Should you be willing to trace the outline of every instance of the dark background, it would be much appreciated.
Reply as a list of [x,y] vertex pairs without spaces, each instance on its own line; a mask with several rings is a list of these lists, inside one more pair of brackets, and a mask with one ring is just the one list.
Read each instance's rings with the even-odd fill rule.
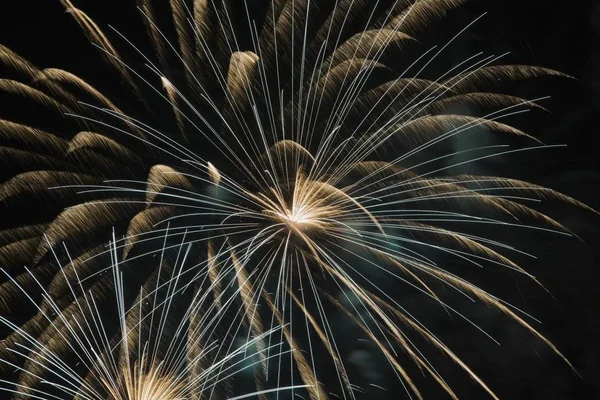
[[[469,21],[486,11],[487,15],[469,31],[462,44],[496,54],[511,51],[504,61],[552,68],[573,76],[577,80],[531,83],[530,93],[553,96],[542,104],[552,112],[524,121],[526,130],[534,133],[547,144],[568,144],[566,148],[522,156],[511,161],[514,175],[559,190],[600,210],[600,153],[598,149],[600,114],[600,4],[592,0],[573,0],[569,2],[555,2],[544,0],[472,0],[470,6],[460,10],[459,21]],[[494,349],[471,340],[468,328],[453,332],[450,325],[448,334],[471,362],[484,368],[482,374],[491,386],[507,399],[600,399],[600,291],[600,218],[583,211],[551,204],[545,210],[578,234],[585,241],[532,238],[527,248],[540,257],[536,274],[551,292],[552,297],[536,289],[524,294],[523,301],[543,324],[541,329],[571,361],[582,377],[578,377],[554,356],[523,338],[522,333],[512,333],[508,327],[501,337],[502,349]],[[41,67],[59,67],[83,76],[103,91],[101,75],[106,71],[103,62],[71,17],[65,14],[58,0],[16,0],[0,6],[0,42]],[[140,25],[132,0],[88,1],[90,13],[101,26],[111,23],[134,42]],[[469,395],[469,385],[462,390],[464,398],[480,398],[481,394]],[[1,103],[0,110],[8,109],[12,105]]]

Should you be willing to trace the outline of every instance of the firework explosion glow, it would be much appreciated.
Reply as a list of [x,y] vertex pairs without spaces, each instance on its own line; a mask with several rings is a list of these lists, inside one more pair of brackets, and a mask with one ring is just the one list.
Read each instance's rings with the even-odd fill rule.
[[[80,399],[359,399],[370,389],[355,383],[357,372],[343,350],[347,338],[341,323],[369,346],[402,389],[396,396],[416,399],[427,398],[420,381],[433,382],[444,397],[462,398],[434,361],[441,357],[454,364],[451,372],[475,383],[484,397],[499,398],[494,389],[426,322],[437,316],[469,325],[471,333],[498,342],[460,303],[465,301],[494,309],[570,366],[562,351],[534,326],[540,321],[495,292],[488,276],[509,272],[544,287],[520,260],[535,259],[525,244],[498,239],[494,231],[542,232],[577,241],[577,234],[534,206],[541,200],[558,201],[593,215],[597,212],[578,200],[540,185],[492,173],[494,159],[552,148],[508,122],[528,112],[547,112],[540,104],[546,97],[527,99],[499,92],[503,84],[535,79],[569,80],[567,75],[543,67],[502,64],[503,55],[472,54],[449,66],[445,55],[483,15],[472,20],[433,47],[420,38],[435,35],[436,25],[459,12],[466,0],[405,0],[274,1],[138,0],[136,6],[145,31],[129,35],[114,27],[96,22],[85,1],[61,0],[62,5],[111,69],[100,87],[83,77],[58,68],[40,68],[6,47],[0,45],[0,60],[16,77],[0,79],[0,90],[37,110],[28,123],[0,119],[0,151],[4,173],[0,200],[8,204],[33,204],[43,217],[17,215],[0,232],[3,275],[0,281],[0,321],[4,326],[0,348],[0,390],[15,398]],[[54,122],[51,129],[37,122],[46,118]],[[484,173],[471,165],[488,165]]]
[[[180,266],[165,267],[161,258],[160,274],[165,274],[165,279],[155,279],[155,285],[147,295],[142,288],[130,308],[125,310],[126,296],[114,238],[109,247],[114,285],[111,293],[83,289],[82,281],[70,282],[71,274],[78,278],[75,263],[61,267],[64,281],[72,295],[66,308],[40,285],[38,289],[45,300],[40,307],[33,303],[51,327],[52,338],[42,336],[35,338],[2,316],[0,321],[14,330],[20,341],[10,352],[26,361],[23,366],[3,360],[6,364],[14,367],[25,375],[23,382],[13,388],[10,382],[2,381],[2,390],[35,398],[58,398],[50,392],[32,388],[26,383],[37,380],[69,397],[84,399],[103,399],[170,400],[207,397],[212,397],[221,382],[256,364],[266,361],[261,349],[256,354],[256,343],[273,334],[280,328],[276,327],[245,343],[238,349],[228,349],[227,355],[220,359],[212,359],[225,344],[211,338],[219,331],[214,327],[216,319],[203,306],[207,298],[207,293],[196,292],[185,311],[175,310],[174,294],[192,285],[181,288],[171,282],[187,260],[183,257]],[[105,307],[111,296],[118,314],[111,319],[118,321],[117,332],[112,334],[111,323],[98,306]],[[265,389],[236,397],[239,399],[305,387],[300,385],[296,387]],[[78,361],[74,366],[64,360],[69,356]],[[83,375],[77,371],[82,366],[88,375]],[[27,298],[29,293],[15,282]],[[51,250],[58,264],[59,258],[55,251]],[[173,318],[172,313],[177,313],[178,318]],[[271,357],[281,355],[275,352]]]

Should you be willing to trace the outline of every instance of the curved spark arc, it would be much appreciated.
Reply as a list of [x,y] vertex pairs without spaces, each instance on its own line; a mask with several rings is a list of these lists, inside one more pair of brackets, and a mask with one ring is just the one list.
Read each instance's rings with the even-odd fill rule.
[[[367,288],[378,286],[364,274],[364,266],[386,273],[438,302],[449,313],[460,314],[436,294],[428,280],[438,281],[472,300],[478,299],[503,312],[560,353],[523,318],[524,312],[438,265],[424,250],[437,252],[483,270],[491,264],[535,278],[498,249],[528,253],[485,236],[444,228],[445,212],[427,206],[475,205],[473,213],[455,212],[451,222],[510,226],[569,233],[560,223],[521,202],[543,198],[556,199],[590,209],[576,200],[535,185],[500,177],[444,176],[455,167],[524,150],[490,146],[459,151],[408,163],[465,132],[487,130],[532,140],[538,139],[498,121],[520,113],[543,98],[531,100],[482,92],[482,98],[499,106],[477,118],[436,111],[442,102],[469,93],[463,89],[497,75],[512,79],[558,73],[529,66],[490,70],[502,56],[473,55],[432,80],[419,77],[478,17],[437,50],[430,48],[388,83],[372,87],[371,79],[392,69],[386,65],[385,52],[403,40],[412,40],[414,24],[427,26],[433,10],[441,15],[463,2],[423,0],[399,11],[400,2],[390,2],[380,15],[376,6],[365,14],[365,29],[353,35],[346,32],[363,6],[356,2],[337,1],[319,23],[313,20],[328,7],[309,1],[270,2],[263,27],[257,27],[244,1],[252,50],[243,50],[229,2],[213,9],[203,2],[171,1],[178,43],[170,43],[166,33],[157,25],[151,2],[143,0],[140,9],[159,58],[158,65],[116,29],[111,29],[143,58],[152,79],[126,63],[99,27],[82,11],[66,0],[65,4],[96,45],[138,95],[146,87],[165,101],[181,134],[180,141],[121,110],[85,81],[58,71],[45,70],[44,81],[56,84],[57,97],[75,104],[66,105],[36,89],[20,89],[28,96],[107,133],[133,137],[163,153],[183,170],[149,172],[147,177],[116,176],[96,183],[80,182],[51,185],[62,190],[75,189],[79,195],[100,197],[67,209],[75,216],[94,214],[93,207],[140,206],[123,218],[128,226],[124,238],[90,256],[88,260],[122,251],[131,264],[168,250],[186,258],[193,246],[211,249],[205,260],[155,286],[154,293],[165,289],[168,295],[155,306],[165,307],[201,278],[212,281],[204,300],[214,291],[216,300],[209,310],[219,313],[210,323],[227,321],[225,309],[239,300],[240,306],[229,329],[236,332],[244,325],[257,338],[262,334],[261,311],[282,326],[280,339],[294,349],[290,353],[291,370],[297,368],[312,400],[329,398],[319,385],[312,345],[324,345],[333,361],[343,398],[355,398],[354,390],[322,303],[329,302],[351,318],[377,346],[401,380],[409,396],[423,396],[398,358],[397,346],[405,350],[416,367],[427,372],[454,399],[456,395],[402,328],[417,332],[458,365],[494,398],[494,392],[437,337],[385,292],[374,293]],[[291,323],[293,308],[305,315],[310,361],[299,352]],[[221,154],[210,160],[195,153],[190,141],[196,131]],[[37,69],[10,52],[1,51],[0,56],[25,74],[38,75]],[[66,235],[61,221],[51,226],[47,246],[37,251],[40,258]],[[382,161],[379,152],[404,139],[416,141],[389,161]],[[65,86],[69,81],[101,101],[99,106],[80,100]],[[179,85],[166,55],[170,48],[188,81]],[[347,307],[320,286],[329,278],[353,307]],[[351,126],[351,116],[362,103],[373,106]],[[124,140],[123,144],[89,143],[89,148],[133,147]],[[550,229],[517,220],[521,216],[542,220]],[[458,156],[468,156],[467,161],[451,161],[440,168],[436,163]],[[300,284],[310,281],[311,307]],[[487,218],[477,214],[482,208],[501,215]],[[105,267],[80,280],[100,279]],[[161,233],[166,233],[162,247],[151,248]],[[197,72],[200,59],[205,61],[206,77]],[[289,83],[283,78],[282,67],[291,68]],[[322,343],[311,343],[310,326]],[[221,44],[221,48],[208,40],[209,30]],[[355,306],[344,290],[349,290],[360,306]],[[211,84],[223,98],[211,97]],[[484,155],[471,156],[474,150],[490,150]],[[370,30],[375,25],[374,39],[366,43]],[[468,316],[459,315],[485,334]],[[421,214],[411,214],[406,207],[415,207]],[[228,298],[227,286],[238,286]],[[271,73],[276,74],[277,86],[274,90]],[[187,278],[191,282],[171,291]],[[203,24],[212,17],[216,26]],[[280,52],[289,44],[290,54]],[[147,185],[139,189],[126,184]]]

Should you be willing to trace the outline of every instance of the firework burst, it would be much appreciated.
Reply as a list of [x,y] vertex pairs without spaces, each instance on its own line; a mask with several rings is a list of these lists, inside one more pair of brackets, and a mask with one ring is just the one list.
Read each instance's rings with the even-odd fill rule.
[[[17,385],[10,381],[1,380],[0,390],[29,398],[57,398],[132,400],[173,400],[211,398],[220,398],[219,392],[228,391],[232,377],[268,360],[262,353],[267,349],[257,349],[256,343],[276,333],[280,328],[276,327],[259,335],[235,350],[218,329],[218,319],[206,304],[209,292],[194,290],[198,283],[177,284],[173,279],[187,262],[185,255],[178,265],[169,266],[165,259],[161,257],[156,279],[148,281],[133,301],[124,284],[125,275],[120,266],[113,238],[109,249],[111,260],[110,268],[114,285],[98,282],[90,287],[78,276],[77,260],[61,267],[62,278],[69,289],[68,298],[52,298],[57,294],[53,287],[48,291],[32,275],[44,300],[40,306],[33,302],[40,315],[48,322],[50,335],[45,334],[35,337],[6,318],[0,316],[0,322],[13,330],[14,348],[5,349],[13,356],[2,360],[4,364],[14,368],[22,376]],[[301,386],[286,388],[264,389],[240,395],[235,398],[262,397],[266,394],[305,387]],[[186,303],[187,309],[177,309],[181,303],[176,294],[186,290],[194,292]],[[31,292],[14,282],[23,292],[24,296],[31,299]],[[271,358],[280,354],[273,350],[280,344],[273,344]],[[11,360],[23,359],[24,366]],[[58,264],[60,257],[52,250]],[[107,310],[116,310],[115,315]],[[77,281],[71,282],[73,276]]]
[[[161,21],[158,2],[139,0],[139,8],[154,54],[148,54],[114,28],[108,34],[71,0],[61,1],[120,78],[132,101],[111,100],[82,78],[60,69],[40,69],[6,48],[0,48],[0,59],[15,70],[22,80],[0,80],[0,89],[67,117],[61,133],[1,120],[4,159],[13,175],[3,184],[1,196],[5,202],[47,200],[68,209],[2,232],[5,258],[13,265],[33,264],[33,273],[10,270],[2,286],[3,314],[8,315],[26,287],[53,285],[64,292],[69,286],[60,275],[65,271],[49,259],[52,248],[66,240],[83,262],[111,255],[137,276],[127,288],[154,283],[161,270],[148,266],[150,257],[167,254],[179,259],[181,250],[202,260],[191,267],[174,269],[164,283],[170,290],[153,294],[168,303],[194,284],[227,328],[224,335],[238,337],[242,331],[260,352],[267,380],[280,387],[300,382],[308,387],[298,390],[313,399],[328,399],[330,391],[348,400],[358,391],[336,340],[339,335],[329,318],[331,308],[339,311],[374,344],[411,397],[423,397],[410,372],[414,369],[432,377],[451,398],[458,397],[420,348],[427,344],[451,359],[495,399],[495,393],[382,281],[403,287],[489,335],[440,293],[446,289],[496,308],[560,354],[531,324],[529,315],[463,276],[453,264],[476,267],[483,273],[499,267],[536,279],[512,259],[527,254],[526,250],[495,239],[488,231],[499,226],[570,234],[559,222],[531,207],[527,200],[553,199],[588,208],[576,200],[535,184],[505,177],[455,173],[462,166],[544,146],[536,138],[502,121],[541,106],[536,101],[493,92],[499,82],[564,75],[538,66],[498,65],[501,56],[474,54],[442,72],[432,69],[469,25],[438,47],[424,48],[416,39],[465,1],[287,1],[253,5],[244,3],[170,0],[171,21]],[[152,397],[179,396],[188,383],[173,382],[175,371],[156,371],[154,360],[142,349],[135,364],[127,363],[122,384],[112,385],[114,397],[138,398],[142,390]],[[36,305],[19,330],[19,335],[48,335],[52,327]],[[85,267],[87,284],[106,281],[107,264],[88,262]],[[314,353],[318,351],[328,354],[336,385],[321,385],[323,373]],[[469,136],[503,138],[519,147],[497,144],[456,146]],[[277,369],[266,362],[274,353],[269,334],[280,325]],[[98,239],[113,226],[119,233],[110,252]],[[189,298],[187,318],[195,318],[194,297]],[[63,299],[56,312],[78,305]],[[166,331],[178,333],[190,328],[167,327]],[[30,298],[35,305],[44,300],[42,295]],[[136,383],[149,381],[151,387],[142,389]],[[17,340],[11,336],[5,341],[10,347]],[[469,115],[459,105],[478,112]]]

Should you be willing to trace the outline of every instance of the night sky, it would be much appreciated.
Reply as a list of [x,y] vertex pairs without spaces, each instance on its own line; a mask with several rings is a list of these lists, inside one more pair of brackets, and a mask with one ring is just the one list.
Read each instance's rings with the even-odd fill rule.
[[[510,175],[555,189],[580,200],[596,209],[600,209],[600,20],[600,2],[592,0],[573,0],[565,3],[542,0],[472,0],[470,5],[452,13],[452,25],[439,28],[455,31],[487,10],[486,15],[466,33],[451,55],[459,59],[477,49],[489,53],[499,54],[510,51],[504,62],[543,66],[566,73],[576,79],[542,79],[517,88],[523,97],[552,96],[541,104],[551,113],[535,113],[519,120],[520,128],[533,133],[546,144],[566,144],[567,148],[553,149],[501,160]],[[498,290],[520,300],[519,304],[544,323],[537,327],[551,339],[573,364],[581,376],[577,376],[557,356],[511,324],[504,326],[505,318],[481,305],[481,320],[485,320],[501,343],[500,348],[476,336],[470,327],[441,321],[439,326],[446,331],[448,340],[504,399],[600,399],[600,217],[574,207],[550,202],[539,207],[575,232],[582,240],[544,235],[521,236],[527,241],[527,249],[539,258],[529,266],[552,295],[526,282],[517,281]],[[59,67],[83,76],[109,95],[114,88],[102,86],[102,76],[108,71],[96,48],[90,45],[73,19],[65,14],[58,0],[14,0],[2,5],[0,13],[0,42],[41,67]],[[140,21],[132,0],[87,0],[92,17],[103,27],[110,23],[134,42],[140,37]],[[478,391],[472,391],[465,377],[449,379],[465,399],[486,398]],[[26,120],[31,117],[20,113],[0,95],[0,116]],[[396,398],[388,392],[384,398]]]

